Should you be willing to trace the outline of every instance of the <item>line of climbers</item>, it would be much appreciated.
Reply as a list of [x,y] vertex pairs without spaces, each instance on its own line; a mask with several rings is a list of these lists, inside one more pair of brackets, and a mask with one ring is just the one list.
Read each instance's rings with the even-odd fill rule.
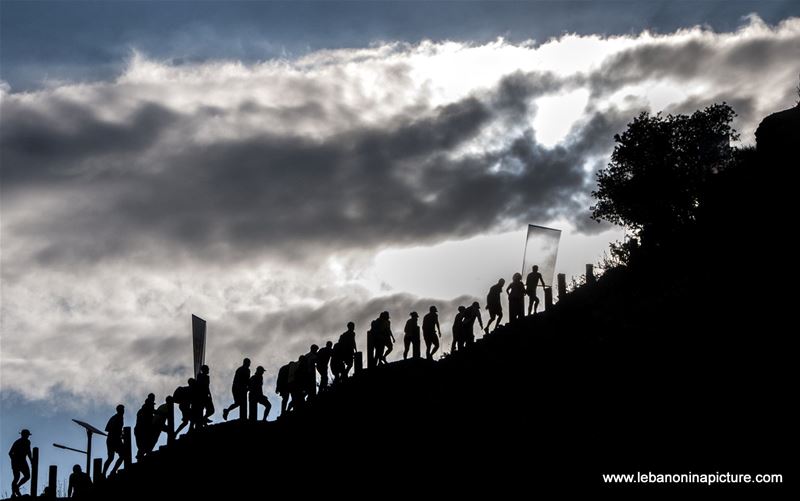
[[[315,343],[306,354],[280,368],[276,380],[276,392],[281,398],[281,417],[290,411],[303,408],[317,395],[317,373],[320,393],[329,389],[329,367],[335,385],[347,379],[360,356],[357,350],[355,324],[351,321],[336,343],[329,341],[320,349]],[[179,387],[156,408],[155,394],[150,393],[137,413],[133,433],[136,443],[138,460],[152,452],[162,433],[168,433],[169,410],[176,404],[182,419],[174,434],[178,434],[186,427],[189,432],[207,427],[215,410],[210,389],[210,368],[203,364],[196,377],[188,379],[186,386]],[[503,317],[501,298],[505,281],[502,277],[487,293],[486,305],[490,318],[484,327],[479,303],[475,301],[469,306],[459,306],[453,323],[451,354],[475,343],[474,326],[476,320],[483,331],[488,335],[492,322],[498,329]],[[225,421],[231,411],[249,409],[248,418],[256,421],[258,405],[263,406],[262,420],[266,421],[272,406],[263,391],[265,368],[259,365],[251,376],[249,358],[245,358],[241,366],[235,371],[232,387],[233,403],[221,412]],[[418,312],[412,311],[404,327],[404,357],[421,358],[421,339],[426,343],[426,359],[431,360],[440,347],[441,331],[437,306],[430,306],[420,328]],[[514,322],[524,316],[525,296],[529,299],[528,314],[536,313],[539,303],[536,288],[545,285],[536,265],[523,283],[521,273],[514,274],[511,284],[505,290],[508,297],[510,321]],[[370,325],[367,335],[367,364],[369,368],[385,365],[396,341],[392,332],[389,312],[383,311]],[[104,477],[113,462],[112,475],[122,465],[124,453],[124,405],[117,405],[115,414],[107,421],[107,459],[102,467]],[[30,457],[29,432],[26,428],[10,452],[13,473],[12,496],[19,495],[19,487],[29,479],[26,459]],[[74,483],[76,492],[84,492],[88,476],[77,466],[70,478],[70,486]]]

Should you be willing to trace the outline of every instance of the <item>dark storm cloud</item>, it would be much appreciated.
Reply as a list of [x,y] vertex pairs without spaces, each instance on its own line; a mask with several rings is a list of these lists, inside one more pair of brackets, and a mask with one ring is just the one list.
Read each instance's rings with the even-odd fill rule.
[[[477,234],[507,220],[544,220],[561,214],[569,217],[574,208],[571,195],[585,188],[584,157],[599,151],[610,131],[596,126],[597,116],[575,131],[568,148],[547,149],[538,144],[529,128],[501,151],[454,156],[452,152],[476,137],[489,124],[504,120],[516,121],[527,112],[529,99],[558,88],[561,82],[549,75],[513,75],[503,80],[496,91],[480,98],[470,97],[416,116],[401,115],[382,127],[362,127],[321,140],[295,136],[261,134],[249,138],[165,147],[156,138],[185,123],[195,123],[226,111],[203,109],[194,114],[177,115],[151,103],[140,107],[124,125],[104,123],[90,109],[60,103],[46,115],[21,105],[11,106],[0,141],[4,153],[4,190],[11,195],[58,181],[94,199],[95,203],[70,205],[61,213],[13,227],[16,234],[24,236],[47,235],[47,241],[33,253],[41,264],[90,262],[129,255],[162,258],[167,254],[215,260],[239,259],[264,253],[299,259],[320,251],[434,241]],[[139,165],[143,154],[156,159],[154,165]],[[293,109],[281,115],[285,119],[298,111]]]
[[693,37],[668,43],[656,41],[625,50],[612,56],[602,64],[599,70],[589,75],[588,82],[594,97],[610,94],[629,84],[641,82],[651,79],[657,80],[669,78],[679,82],[702,78],[716,83],[730,92],[735,93],[738,86],[742,87],[744,93],[751,93],[755,90],[768,93],[768,89],[754,89],[750,86],[760,80],[747,77],[762,72],[787,75],[787,85],[800,69],[797,55],[800,51],[800,36],[775,37],[768,33],[747,37],[732,43],[722,43],[709,33],[701,37]]

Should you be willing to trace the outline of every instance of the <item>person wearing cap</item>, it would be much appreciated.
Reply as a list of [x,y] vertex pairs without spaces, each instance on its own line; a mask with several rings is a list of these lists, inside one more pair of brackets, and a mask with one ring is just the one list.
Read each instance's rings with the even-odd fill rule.
[[258,366],[248,382],[249,400],[249,404],[250,408],[249,413],[249,417],[251,421],[257,420],[258,403],[265,407],[262,420],[266,421],[269,413],[271,409],[271,405],[268,399],[263,392],[263,375],[265,370],[262,366]]
[[489,332],[489,328],[494,321],[495,323],[495,330],[499,327],[501,320],[502,322],[503,312],[501,302],[501,296],[505,282],[504,278],[500,278],[497,283],[491,287],[487,295],[487,304],[486,308],[489,312],[490,318],[486,325],[484,331],[487,335]]
[[105,430],[107,433],[107,439],[106,441],[108,457],[103,467],[103,475],[106,476],[107,471],[114,458],[115,454],[119,456],[110,474],[114,474],[122,464],[124,455],[123,433],[124,419],[124,406],[120,404],[116,408],[116,413],[108,421]]
[[250,366],[251,362],[249,358],[245,358],[242,365],[236,370],[232,385],[232,391],[234,402],[228,407],[223,410],[223,419],[227,421],[230,411],[239,408],[241,413],[247,402],[247,388],[250,377]]
[[413,345],[412,358],[420,358],[420,327],[418,323],[419,314],[415,311],[410,313],[410,317],[405,324],[404,333],[404,352],[403,356],[404,360],[407,359],[409,348]]
[[438,350],[440,345],[439,340],[441,336],[441,330],[438,318],[438,311],[436,306],[431,306],[428,313],[423,317],[422,328],[423,337],[426,344],[426,357],[429,361],[433,359],[433,354]]
[[469,345],[473,344],[475,339],[474,332],[474,325],[476,318],[482,331],[484,328],[481,316],[481,311],[479,303],[476,300],[471,306],[467,308],[464,314],[463,323],[462,340],[465,345]]
[[30,437],[32,433],[27,429],[23,429],[20,433],[21,437],[14,442],[9,452],[11,463],[13,477],[11,485],[12,493],[12,497],[18,497],[22,495],[18,489],[30,479],[30,468],[27,460],[32,460]]

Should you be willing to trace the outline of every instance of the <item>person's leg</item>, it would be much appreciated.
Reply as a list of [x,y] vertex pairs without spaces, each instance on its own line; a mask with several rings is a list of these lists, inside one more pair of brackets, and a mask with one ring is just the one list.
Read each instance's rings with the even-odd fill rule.
[[431,341],[432,350],[431,350],[428,358],[433,360],[433,355],[438,351],[439,347],[439,343],[438,338],[434,332],[434,336],[431,339],[432,343]]
[[248,419],[251,421],[257,421],[257,411],[259,402],[257,398],[251,394],[249,401],[249,408]]
[[533,296],[529,295],[528,296],[529,303],[528,306],[528,310],[527,314],[530,316],[533,308]]
[[113,467],[111,472],[112,476],[119,468],[122,465],[123,461],[123,456],[122,451],[121,449],[117,451],[118,457],[118,458]]
[[533,306],[534,314],[537,312],[539,303],[539,300],[537,296],[532,296],[534,308]]
[[494,330],[498,330],[497,329],[500,325],[503,317],[503,313],[502,310],[500,310],[497,315],[497,319],[496,321]]
[[[264,411],[262,420],[267,422],[267,418],[271,409],[271,404],[266,396],[262,395],[260,399],[260,403],[264,406]],[[255,411],[253,414],[255,415]]]
[[104,464],[103,469],[103,474],[105,477],[108,470],[108,469],[112,462],[114,458],[114,448],[107,443],[107,459]]
[[403,359],[406,360],[407,358],[408,352],[411,345],[411,340],[408,336],[404,336],[404,348]]
[[22,469],[21,474],[21,478],[17,483],[17,487],[18,491],[30,478],[30,471],[27,467],[26,463],[26,468]]
[[17,468],[12,465],[12,473],[13,477],[11,485],[12,493],[12,497],[16,497],[20,495],[18,488],[18,484],[20,477],[21,471]]

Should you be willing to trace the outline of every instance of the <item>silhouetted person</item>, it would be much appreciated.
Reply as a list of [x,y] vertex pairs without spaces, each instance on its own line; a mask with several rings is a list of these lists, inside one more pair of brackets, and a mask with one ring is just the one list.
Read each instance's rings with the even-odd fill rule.
[[371,321],[369,330],[367,332],[368,367],[372,367],[377,366],[383,353],[382,340],[380,334],[380,318],[376,318],[375,320]]
[[484,330],[487,335],[489,332],[489,328],[494,321],[495,323],[495,330],[498,328],[503,317],[503,312],[501,302],[501,295],[506,281],[501,277],[495,285],[491,287],[487,295],[487,305],[486,307],[489,313],[490,317]]
[[288,379],[291,399],[289,406],[290,410],[298,410],[303,408],[305,403],[305,392],[307,384],[306,382],[307,364],[305,355],[301,355],[298,360],[290,364]]
[[481,311],[479,303],[475,300],[470,307],[466,308],[462,323],[462,337],[461,342],[465,345],[472,345],[475,339],[474,334],[474,325],[476,318],[482,331],[484,328],[481,315]]
[[513,322],[524,317],[524,309],[525,287],[522,281],[522,275],[519,273],[515,273],[513,277],[512,282],[507,288],[506,291],[508,295],[509,309],[509,321]]
[[354,363],[354,358],[357,351],[357,347],[355,337],[355,324],[352,322],[348,322],[347,327],[347,331],[340,335],[338,343],[340,346],[342,360],[345,366],[342,377],[347,378]]
[[194,378],[189,378],[187,382],[187,386],[178,387],[173,394],[173,401],[178,404],[178,407],[181,413],[181,423],[175,431],[176,436],[184,427],[190,424],[191,416],[191,410],[192,396],[195,391],[193,387],[196,382]]
[[377,354],[378,354],[378,363],[386,364],[388,363],[386,357],[392,352],[395,339],[391,330],[390,316],[388,311],[385,311],[380,314],[378,321],[378,337],[380,341]]
[[281,398],[281,416],[283,416],[287,410],[290,394],[289,377],[290,367],[293,362],[291,362],[283,366],[279,369],[276,381],[276,392]]
[[134,435],[137,448],[136,460],[141,460],[144,456],[152,450],[151,446],[152,428],[153,417],[155,409],[155,395],[150,393],[141,407],[137,412],[134,428]]
[[441,336],[441,330],[438,318],[438,311],[436,306],[431,306],[428,313],[423,317],[422,328],[423,337],[426,344],[426,358],[432,360],[434,355],[440,346],[439,339]]
[[68,484],[68,497],[81,497],[87,494],[92,486],[92,482],[88,473],[82,471],[80,465],[75,464],[69,477]]
[[245,358],[242,365],[236,370],[232,385],[232,391],[234,402],[227,408],[223,409],[223,419],[227,420],[230,411],[239,408],[241,413],[243,408],[247,402],[247,388],[250,377],[250,366],[251,362],[249,358]]
[[264,405],[264,411],[262,420],[266,421],[271,408],[271,404],[263,392],[263,375],[265,370],[262,366],[258,366],[255,371],[255,373],[250,379],[248,383],[249,399],[249,417],[251,421],[257,421],[257,416],[258,404]]
[[529,298],[528,315],[530,315],[532,310],[535,315],[538,308],[539,302],[536,292],[539,282],[544,289],[545,285],[542,276],[538,271],[539,267],[534,265],[531,272],[527,275],[526,282],[526,293]]
[[309,400],[316,396],[316,385],[317,387],[316,375],[317,355],[319,348],[316,344],[312,344],[308,353],[306,353],[306,358],[304,366],[303,364],[305,385],[304,390]]
[[22,495],[18,489],[30,479],[30,467],[28,461],[32,461],[31,444],[29,439],[31,432],[24,428],[20,433],[21,437],[14,442],[9,452],[13,477],[11,485],[12,493],[12,497],[17,497]]
[[323,391],[328,388],[329,377],[328,376],[329,364],[332,358],[333,352],[333,342],[328,341],[325,347],[318,350],[317,355],[316,369],[320,376],[320,391]]
[[344,355],[341,340],[333,345],[332,351],[332,355],[330,363],[331,372],[332,372],[335,384],[346,378],[345,371]]
[[103,475],[107,477],[107,472],[116,454],[118,458],[113,467],[111,474],[115,473],[123,462],[124,452],[123,436],[124,416],[124,406],[119,404],[116,408],[116,413],[108,421],[105,430],[107,433],[107,439],[106,441],[108,457],[103,467]]
[[156,408],[153,416],[151,442],[149,450],[152,451],[159,439],[162,432],[170,433],[171,430],[168,429],[168,420],[171,407],[174,408],[174,400],[172,396],[167,396],[164,403],[160,405]]
[[464,314],[467,308],[463,306],[458,306],[458,312],[454,320],[452,328],[452,333],[453,337],[451,345],[451,353],[454,353],[458,348],[461,337],[462,339],[463,324]]
[[198,418],[198,426],[205,427],[210,420],[209,418],[215,411],[212,398],[210,391],[210,368],[206,365],[202,365],[196,379],[196,390],[195,394],[197,398],[197,404],[199,408],[197,412]]
[[404,333],[404,351],[403,358],[407,359],[409,348],[413,346],[412,353],[413,358],[420,358],[420,327],[418,324],[418,318],[419,316],[417,312],[411,312],[410,317],[405,324]]

